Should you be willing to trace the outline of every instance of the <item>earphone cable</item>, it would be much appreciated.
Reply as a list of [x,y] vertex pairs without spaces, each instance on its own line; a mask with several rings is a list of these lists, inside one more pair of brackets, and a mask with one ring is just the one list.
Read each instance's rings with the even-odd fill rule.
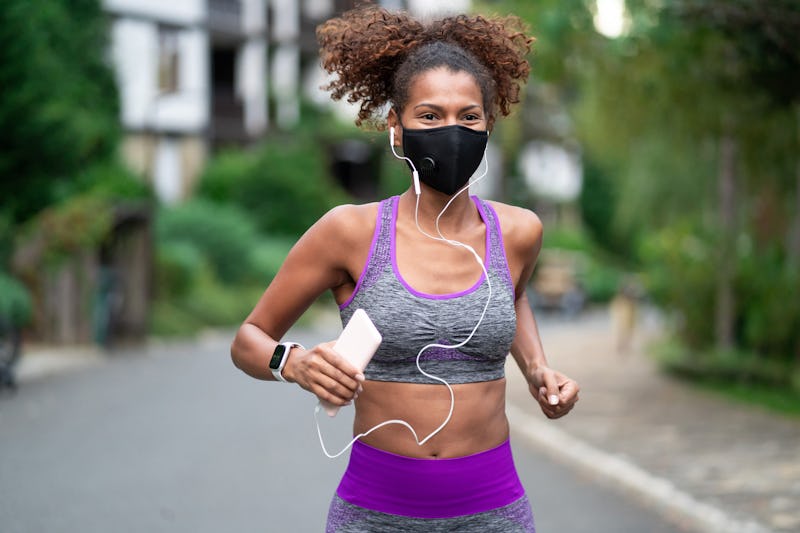
[[[393,141],[394,132],[392,127],[390,137],[390,145],[392,153],[396,158],[408,161],[412,169],[416,198],[414,219],[418,231],[428,238],[446,243],[453,246],[464,248],[472,254],[480,266],[487,285],[488,296],[479,319],[467,337],[462,341],[453,345],[434,343],[423,346],[419,351],[416,357],[416,365],[419,372],[430,379],[440,382],[447,387],[450,397],[450,407],[447,415],[442,423],[421,441],[412,426],[406,421],[398,419],[387,420],[353,437],[351,441],[341,450],[335,454],[329,453],[324,443],[318,417],[320,405],[315,405],[314,416],[319,440],[324,454],[331,459],[337,458],[343,454],[358,440],[385,426],[394,424],[406,427],[412,434],[418,446],[422,446],[443,429],[450,421],[454,412],[455,400],[454,391],[451,385],[444,379],[429,373],[422,369],[420,362],[421,355],[427,350],[432,348],[455,349],[461,348],[470,341],[483,321],[492,298],[492,287],[490,278],[484,262],[472,246],[444,236],[439,225],[440,219],[455,199],[472,185],[487,175],[488,171],[488,157],[485,150],[483,159],[485,166],[483,173],[460,189],[446,204],[435,219],[435,225],[438,237],[429,234],[420,227],[418,217],[420,194],[418,183],[418,173],[412,161],[407,157],[398,155],[395,150]],[[488,249],[484,253],[491,253]],[[486,232],[490,231],[487,225]]]

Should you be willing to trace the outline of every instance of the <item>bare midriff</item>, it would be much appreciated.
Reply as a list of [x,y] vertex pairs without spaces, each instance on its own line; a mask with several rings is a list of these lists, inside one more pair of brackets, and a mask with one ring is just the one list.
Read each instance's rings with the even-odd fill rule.
[[[509,428],[505,412],[505,397],[506,379],[502,378],[494,381],[452,385],[455,401],[452,418],[443,429],[422,446],[418,445],[407,427],[397,424],[392,424],[381,428],[361,439],[363,443],[394,454],[418,458],[449,458],[466,456],[499,446],[508,438]],[[414,428],[421,441],[444,422],[450,408],[450,395],[446,386],[439,384],[421,384],[368,381],[363,384],[363,391],[356,400],[355,435],[364,432],[386,420],[395,419],[405,420]]]

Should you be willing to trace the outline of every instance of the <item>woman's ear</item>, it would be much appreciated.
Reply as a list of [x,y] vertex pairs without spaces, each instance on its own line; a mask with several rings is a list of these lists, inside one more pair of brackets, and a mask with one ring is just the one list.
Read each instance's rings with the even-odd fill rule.
[[387,126],[389,130],[390,134],[390,138],[394,146],[402,146],[402,128],[400,125],[399,117],[397,113],[394,108],[391,108],[388,113],[387,118]]

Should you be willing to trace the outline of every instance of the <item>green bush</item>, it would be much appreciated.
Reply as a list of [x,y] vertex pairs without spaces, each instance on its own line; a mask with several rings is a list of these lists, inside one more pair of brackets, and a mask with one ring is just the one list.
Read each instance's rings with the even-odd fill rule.
[[[76,190],[81,190],[92,196],[106,199],[115,202],[130,200],[152,200],[154,197],[152,189],[142,180],[138,178],[120,161],[116,159],[106,159],[95,163],[83,169],[76,174],[73,187]],[[69,195],[69,190],[64,193]]]
[[696,232],[694,223],[686,222],[673,225],[649,236],[642,244],[641,255],[645,264],[644,280],[649,293],[659,306],[676,311],[680,320],[677,325],[679,337],[691,348],[702,349],[710,347],[714,341],[714,303],[717,274],[715,255],[716,245],[712,236]]
[[609,173],[591,158],[585,158],[584,165],[583,184],[578,201],[584,226],[594,242],[603,249],[618,255],[631,256],[632,248],[632,234],[624,235],[614,222],[619,196],[618,185]]
[[264,290],[264,286],[254,285],[239,285],[233,286],[220,284],[207,270],[202,272],[186,294],[179,298],[158,298],[154,304],[151,320],[151,332],[156,335],[165,336],[190,336],[205,328],[214,327],[232,327],[240,324],[250,312]]
[[609,302],[615,295],[618,292],[622,278],[622,274],[620,270],[614,267],[604,263],[592,257],[588,257],[584,264],[579,276],[580,283],[586,292],[587,299],[591,302],[600,303]]
[[156,251],[155,274],[155,288],[156,296],[160,299],[172,299],[185,297],[191,290],[197,282],[203,270],[210,268],[203,255],[194,244],[184,241],[168,241],[158,244]]
[[111,201],[92,194],[84,193],[42,210],[26,224],[22,230],[19,242],[21,246],[29,246],[37,250],[45,264],[56,265],[80,251],[96,249],[109,235],[113,225],[113,206]]
[[21,282],[0,270],[0,316],[7,318],[16,326],[21,326],[26,324],[30,320],[32,312],[32,306],[30,294],[27,289]]
[[753,384],[765,388],[772,387],[778,390],[799,390],[800,364],[800,338],[797,334],[800,329],[800,274],[789,266],[781,250],[767,247],[758,250],[745,234],[738,239],[734,283],[734,349],[722,350],[715,346],[715,314],[718,258],[716,241],[713,235],[694,231],[688,222],[671,226],[651,236],[642,252],[646,260],[648,285],[655,301],[668,309],[676,310],[680,319],[677,326],[674,348],[661,355],[662,362],[670,371],[686,377],[716,384]]
[[800,273],[783,259],[781,251],[774,249],[747,253],[740,262],[736,280],[737,310],[739,327],[737,340],[742,346],[771,358],[800,361],[800,279]]
[[234,206],[216,204],[200,198],[174,207],[163,209],[159,214],[156,224],[157,238],[160,245],[168,243],[186,243],[195,247],[209,263],[215,275],[222,281],[228,283],[241,282],[251,278],[254,273],[252,255],[253,245],[259,238],[253,223],[248,215]]
[[602,303],[610,301],[618,290],[622,275],[621,269],[602,252],[598,248],[589,238],[587,233],[576,228],[555,227],[546,229],[544,233],[543,254],[550,252],[566,251],[574,256],[576,280],[585,292],[587,300],[594,303]]
[[326,166],[323,144],[309,135],[297,135],[269,138],[257,151],[244,153],[229,152],[221,155],[212,161],[200,181],[199,194],[218,202],[232,203],[242,208],[251,215],[258,229],[265,235],[298,237],[331,208],[350,200],[345,191],[333,183]]
[[543,249],[554,249],[576,251],[588,253],[592,252],[592,243],[585,232],[577,228],[561,227],[546,227],[544,232],[543,241]]
[[221,284],[208,277],[201,277],[200,281],[180,304],[181,308],[191,315],[205,327],[228,327],[240,324],[252,310],[262,293],[265,287],[254,285],[241,285],[233,286]]
[[272,278],[274,278],[284,261],[293,244],[293,240],[284,238],[277,237],[275,238],[262,239],[254,245],[252,257],[253,270],[257,277],[257,281],[261,282],[266,286]]

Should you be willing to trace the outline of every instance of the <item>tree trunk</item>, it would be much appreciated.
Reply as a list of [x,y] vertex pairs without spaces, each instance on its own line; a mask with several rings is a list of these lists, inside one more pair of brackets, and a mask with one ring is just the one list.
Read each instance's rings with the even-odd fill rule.
[[[794,214],[790,228],[787,245],[787,252],[788,262],[791,268],[797,268],[800,264],[800,155],[799,155],[796,162],[795,173],[795,183]],[[797,134],[797,143],[798,149],[797,154],[800,154],[800,106],[800,102],[796,106]]]
[[720,243],[718,259],[718,275],[716,293],[715,322],[715,335],[717,347],[721,349],[732,349],[734,344],[735,298],[733,284],[736,261],[735,245],[736,237],[736,161],[739,147],[728,126],[720,138],[718,188]]

